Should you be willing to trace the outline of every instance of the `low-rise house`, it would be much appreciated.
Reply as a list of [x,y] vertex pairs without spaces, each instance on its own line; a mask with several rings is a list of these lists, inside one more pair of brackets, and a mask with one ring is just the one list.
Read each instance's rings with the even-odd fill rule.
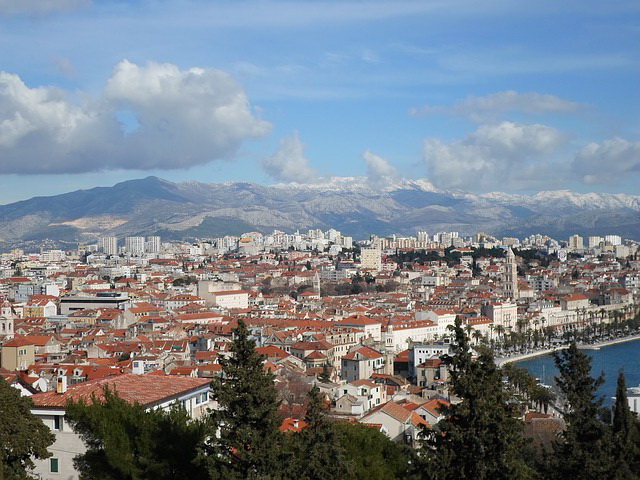
[[360,423],[382,425],[386,434],[393,440],[397,442],[403,442],[409,445],[413,446],[417,445],[418,439],[422,426],[429,427],[431,426],[416,413],[410,409],[404,408],[401,404],[394,402],[387,402],[387,403],[373,410],[358,420]]
[[363,346],[342,357],[341,364],[341,378],[350,383],[362,379],[368,379],[375,373],[383,373],[385,368],[385,360],[383,355],[379,352],[369,347]]
[[181,404],[192,418],[202,417],[212,405],[209,398],[210,384],[209,379],[177,376],[125,374],[82,383],[67,387],[65,377],[60,377],[57,389],[49,392],[36,394],[31,397],[33,401],[32,413],[40,419],[54,432],[56,439],[49,449],[53,456],[47,459],[35,461],[36,467],[34,472],[39,478],[51,480],[56,479],[74,480],[79,478],[78,473],[73,466],[73,457],[84,452],[86,448],[79,435],[75,433],[65,419],[65,407],[70,400],[77,401],[83,399],[88,402],[93,395],[99,399],[104,399],[104,388],[108,387],[116,391],[120,397],[129,402],[137,402],[147,409],[157,408],[168,409],[175,403]]
[[337,395],[335,413],[349,415],[358,418],[370,410],[387,402],[386,387],[384,384],[376,383],[370,380],[365,379],[356,381],[342,385],[337,389]]
[[6,342],[2,346],[0,357],[1,361],[0,366],[5,369],[10,371],[25,370],[35,362],[35,343],[27,338],[23,337],[16,337]]

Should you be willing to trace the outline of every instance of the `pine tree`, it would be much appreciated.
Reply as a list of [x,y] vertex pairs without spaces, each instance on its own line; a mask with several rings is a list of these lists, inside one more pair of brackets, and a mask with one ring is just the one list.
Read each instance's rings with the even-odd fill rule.
[[54,441],[55,437],[44,423],[31,413],[32,401],[27,397],[21,397],[19,391],[8,384],[1,376],[0,378],[0,479],[17,479],[28,478],[28,471],[35,466],[31,458],[44,459],[51,456],[47,449]]
[[613,455],[610,428],[600,420],[599,415],[603,399],[597,395],[597,390],[604,381],[603,374],[594,379],[591,375],[591,358],[579,350],[574,341],[567,349],[554,353],[554,360],[560,375],[555,378],[556,383],[566,398],[568,405],[564,418],[567,426],[559,442],[555,445],[551,473],[557,478],[565,480],[569,478],[614,478],[616,467],[612,461]]
[[614,448],[614,461],[617,466],[616,471],[616,478],[621,480],[626,479],[636,479],[640,478],[640,434],[637,416],[630,409],[627,398],[626,391],[626,383],[624,373],[620,371],[617,382],[616,398],[613,416],[612,428]]
[[293,479],[323,479],[327,480],[349,478],[351,469],[351,465],[341,444],[333,424],[327,418],[323,398],[317,386],[315,386],[309,391],[307,409],[305,420],[307,424],[300,433],[292,434],[290,439],[294,458],[287,476]]
[[207,449],[210,474],[212,478],[237,479],[266,479],[282,477],[282,435],[279,430],[281,419],[278,414],[278,398],[271,372],[264,372],[262,359],[255,349],[255,342],[249,338],[249,333],[244,322],[239,319],[238,326],[233,332],[234,338],[231,348],[232,355],[227,359],[221,357],[222,376],[212,381],[213,398],[218,402],[219,408],[211,412],[210,442]]
[[502,383],[502,374],[495,364],[491,353],[486,349],[481,352],[477,359],[473,359],[469,341],[458,318],[455,323],[455,341],[453,345],[453,355],[442,357],[450,369],[452,391],[462,400],[440,410],[446,416],[433,431],[424,430],[419,465],[422,477],[441,480],[452,479],[511,479],[529,478],[531,474],[520,455],[525,443],[522,422],[516,418],[517,408],[509,399]]

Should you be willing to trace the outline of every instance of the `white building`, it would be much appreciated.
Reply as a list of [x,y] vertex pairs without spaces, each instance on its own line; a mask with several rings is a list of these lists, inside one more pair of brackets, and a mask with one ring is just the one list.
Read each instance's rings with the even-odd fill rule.
[[65,406],[69,400],[79,401],[81,398],[89,402],[92,395],[102,400],[104,388],[116,389],[120,397],[129,402],[138,402],[147,409],[169,409],[173,404],[180,403],[192,418],[199,418],[207,413],[207,409],[213,407],[210,397],[210,379],[175,376],[155,376],[126,374],[77,384],[67,388],[66,377],[59,377],[57,390],[31,395],[33,403],[32,413],[44,422],[55,434],[55,442],[48,448],[52,455],[49,459],[35,461],[36,467],[34,472],[38,478],[45,480],[75,480],[79,478],[78,473],[73,466],[73,458],[85,452],[86,448],[79,435],[75,433],[65,419]]
[[151,237],[147,237],[147,240],[145,244],[145,252],[148,253],[159,253],[161,250],[161,237],[159,236],[149,236]]
[[107,255],[118,255],[118,244],[117,237],[111,237],[103,237],[99,238],[98,245],[98,250],[103,253]]
[[125,249],[127,254],[134,255],[143,255],[145,252],[145,237],[125,237]]
[[640,417],[640,385],[639,387],[635,387],[627,389],[627,398],[629,406],[632,412],[633,412]]
[[235,309],[247,309],[249,305],[248,292],[241,290],[233,290],[229,291],[220,291],[212,294],[214,305],[228,310]]
[[517,317],[517,304],[510,302],[506,302],[502,303],[496,303],[483,306],[483,314],[490,318],[495,326],[499,325],[507,329],[516,327]]

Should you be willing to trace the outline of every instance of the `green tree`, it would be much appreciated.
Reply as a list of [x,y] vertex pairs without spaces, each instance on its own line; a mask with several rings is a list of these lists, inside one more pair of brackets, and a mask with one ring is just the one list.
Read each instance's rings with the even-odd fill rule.
[[603,374],[594,379],[591,375],[591,358],[577,348],[573,341],[568,348],[554,353],[554,360],[560,374],[554,380],[566,399],[568,406],[563,414],[567,426],[560,439],[555,446],[551,474],[560,479],[577,478],[613,478],[616,469],[612,461],[613,455],[610,428],[600,420],[599,415],[603,399],[596,392],[604,380]]
[[407,479],[412,478],[409,473],[410,461],[415,457],[414,453],[408,446],[392,441],[387,435],[372,427],[358,423],[354,424],[343,422],[338,422],[333,425],[337,432],[339,440],[352,464],[351,474],[346,478],[357,480],[382,480]]
[[94,396],[87,402],[83,400],[69,403],[66,408],[67,419],[88,447],[86,452],[75,457],[74,464],[83,479],[112,480],[121,479],[140,480],[152,478],[169,480],[177,478],[208,479],[206,466],[198,454],[205,437],[205,423],[192,420],[186,411],[177,405],[167,411],[159,409],[146,411],[144,407],[136,403],[132,404],[120,398],[116,391],[105,388],[103,401]]
[[50,452],[46,449],[55,441],[55,436],[43,422],[31,413],[32,403],[28,397],[21,397],[18,390],[11,386],[0,376],[0,427],[0,479],[17,479],[30,478],[27,472],[35,466],[31,458],[42,459],[50,457]]
[[320,382],[325,383],[327,383],[331,381],[331,377],[330,372],[329,365],[325,363],[323,366],[323,369],[321,373],[318,378]]
[[351,465],[346,456],[344,449],[338,440],[338,436],[333,424],[327,419],[323,398],[317,386],[315,386],[308,392],[308,401],[305,419],[307,424],[301,432],[290,436],[294,458],[289,464],[290,468],[287,474],[288,478],[297,479],[341,479],[350,477]]
[[421,448],[419,465],[422,477],[441,480],[452,479],[516,479],[529,478],[532,474],[520,455],[526,443],[523,433],[523,423],[515,417],[518,413],[517,406],[511,402],[502,382],[502,373],[495,365],[491,352],[484,348],[474,360],[469,342],[458,318],[455,323],[455,341],[452,346],[454,355],[443,357],[444,362],[449,366],[453,393],[461,399],[461,403],[454,403],[440,410],[446,416],[433,431],[423,429],[423,444]]
[[615,456],[614,461],[617,466],[615,479],[636,479],[640,478],[640,434],[637,417],[630,409],[627,398],[626,391],[626,382],[624,373],[620,370],[617,381],[616,397],[613,415],[612,430]]
[[249,333],[244,322],[239,319],[237,328],[233,330],[234,338],[231,348],[232,355],[228,358],[221,358],[222,376],[212,380],[213,397],[218,403],[219,409],[211,411],[210,421],[210,441],[205,451],[208,455],[209,471],[212,478],[237,479],[258,479],[281,478],[283,466],[282,457],[282,435],[279,430],[282,421],[278,414],[279,401],[272,373],[264,371],[262,359],[255,349],[255,342],[249,338]]

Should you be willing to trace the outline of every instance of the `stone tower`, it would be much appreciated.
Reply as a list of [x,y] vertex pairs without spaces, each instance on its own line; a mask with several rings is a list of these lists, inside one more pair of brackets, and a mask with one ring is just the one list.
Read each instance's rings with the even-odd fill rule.
[[6,299],[0,307],[0,340],[11,340],[14,336],[14,316],[11,305]]
[[505,295],[514,301],[518,300],[518,288],[517,265],[514,252],[512,251],[511,247],[508,247],[506,255],[506,260],[504,276],[504,283],[503,287]]

